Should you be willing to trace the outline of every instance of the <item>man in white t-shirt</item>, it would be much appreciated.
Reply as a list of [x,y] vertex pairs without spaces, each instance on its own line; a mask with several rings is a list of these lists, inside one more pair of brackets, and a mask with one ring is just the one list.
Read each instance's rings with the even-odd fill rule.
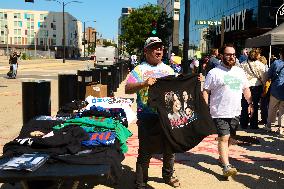
[[251,92],[250,93],[249,84],[247,78],[243,70],[236,66],[236,60],[235,49],[233,45],[226,45],[222,48],[223,50],[223,62],[215,68],[210,71],[207,76],[205,80],[203,94],[205,100],[208,104],[209,93],[210,95],[210,113],[215,123],[217,129],[218,137],[218,142],[219,160],[223,167],[223,175],[227,177],[229,176],[233,176],[237,174],[237,169],[230,165],[229,160],[229,142],[230,136],[236,135],[236,131],[239,125],[239,116],[241,113],[241,106],[242,92],[249,105],[248,110],[249,115],[252,115],[253,111]]

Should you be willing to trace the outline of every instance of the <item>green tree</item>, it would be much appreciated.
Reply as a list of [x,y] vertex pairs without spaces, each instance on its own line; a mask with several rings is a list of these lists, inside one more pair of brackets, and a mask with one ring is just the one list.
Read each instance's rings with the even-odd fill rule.
[[[169,42],[168,38],[172,32],[173,20],[167,16],[166,12],[162,11],[160,7],[156,5],[148,4],[131,12],[129,16],[124,19],[122,23],[122,28],[124,29],[124,33],[120,36],[120,40],[126,44],[126,51],[130,54],[136,54],[141,57],[143,56],[143,51],[144,43],[147,38],[151,36],[156,36],[162,39],[166,48],[169,46]],[[151,33],[156,28],[156,34]],[[157,23],[156,27],[153,26],[153,22]]]

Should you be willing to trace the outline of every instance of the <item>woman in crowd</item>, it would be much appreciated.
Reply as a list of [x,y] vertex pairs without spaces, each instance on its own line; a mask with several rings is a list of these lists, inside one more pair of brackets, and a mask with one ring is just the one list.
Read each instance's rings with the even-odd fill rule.
[[244,70],[246,75],[249,82],[251,92],[252,96],[252,102],[254,110],[253,114],[250,119],[248,113],[248,107],[249,105],[243,96],[242,103],[242,109],[240,121],[241,127],[245,129],[248,128],[248,124],[249,124],[251,129],[258,129],[258,110],[259,106],[258,104],[260,100],[263,89],[263,84],[266,80],[266,73],[267,73],[265,65],[259,61],[260,55],[261,57],[261,52],[259,48],[254,48],[249,52],[248,56],[248,60],[243,62],[240,66]]
[[[261,119],[260,124],[266,124],[267,122],[268,113],[269,97],[270,95],[268,91],[268,94],[264,95],[263,92],[260,100]],[[268,71],[267,60],[265,57],[266,56],[261,56],[259,59],[260,62],[264,64],[267,71]]]

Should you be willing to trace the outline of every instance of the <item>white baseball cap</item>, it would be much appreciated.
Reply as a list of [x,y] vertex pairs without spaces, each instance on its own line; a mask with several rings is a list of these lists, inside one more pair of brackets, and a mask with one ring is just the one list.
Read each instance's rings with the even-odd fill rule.
[[147,38],[147,40],[145,42],[144,47],[145,49],[153,45],[153,44],[157,44],[158,43],[163,44],[161,39],[157,37],[151,37]]

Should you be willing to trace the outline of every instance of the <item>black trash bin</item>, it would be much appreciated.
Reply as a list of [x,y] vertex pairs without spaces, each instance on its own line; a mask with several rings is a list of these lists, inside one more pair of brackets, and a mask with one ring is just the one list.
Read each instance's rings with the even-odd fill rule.
[[78,100],[85,100],[86,88],[87,85],[93,82],[93,71],[91,70],[79,70],[77,71],[78,79]]
[[119,76],[120,80],[119,78],[120,82],[120,83],[124,80],[123,77],[123,73],[124,75],[123,70],[123,62],[122,61],[118,64],[119,68],[119,72],[120,72]]
[[96,66],[95,68],[91,68],[93,76],[92,75],[92,80],[96,83],[101,83],[101,71],[102,67],[100,66]]
[[59,103],[58,101],[59,109],[66,104],[71,102],[74,100],[78,100],[78,76],[75,74],[67,74],[63,73],[65,74],[59,74],[58,77],[58,97]]
[[113,80],[112,75],[111,66],[102,66],[101,69],[101,84],[106,85],[107,85],[107,95],[108,97],[113,96]]
[[119,88],[119,84],[121,83],[120,76],[120,70],[118,62],[116,65],[115,63],[117,73],[116,78],[116,88]]
[[27,123],[29,121],[33,118],[37,116],[44,115],[50,116],[51,114],[51,88],[50,81],[46,80],[28,80],[22,82],[22,104],[23,120],[23,124]]
[[116,92],[118,87],[119,78],[118,77],[118,72],[116,64],[112,65],[111,66],[111,74],[112,74],[111,76],[112,80],[113,92]]

